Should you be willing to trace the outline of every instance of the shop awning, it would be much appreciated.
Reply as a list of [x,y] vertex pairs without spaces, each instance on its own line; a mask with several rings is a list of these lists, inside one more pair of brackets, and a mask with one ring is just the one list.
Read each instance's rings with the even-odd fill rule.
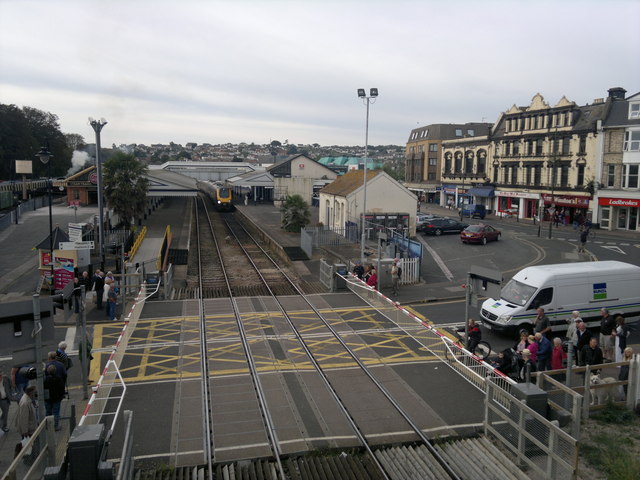
[[472,187],[468,192],[469,195],[481,197],[493,197],[494,195],[494,187],[488,186],[480,186],[478,187]]

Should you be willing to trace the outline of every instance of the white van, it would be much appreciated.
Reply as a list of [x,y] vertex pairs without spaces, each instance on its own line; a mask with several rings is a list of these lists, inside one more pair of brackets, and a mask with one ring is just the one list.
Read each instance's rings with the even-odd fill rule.
[[640,318],[640,267],[617,261],[600,261],[598,262],[568,263],[527,267],[516,274],[502,289],[499,300],[489,298],[482,304],[481,315],[484,325],[490,329],[511,334],[522,329],[532,330],[533,321],[537,314],[536,309],[541,306],[550,320],[550,325],[554,331],[565,332],[568,325],[567,320],[573,310],[578,310],[588,327],[600,326],[600,308],[607,308],[612,315],[623,314],[627,323]]

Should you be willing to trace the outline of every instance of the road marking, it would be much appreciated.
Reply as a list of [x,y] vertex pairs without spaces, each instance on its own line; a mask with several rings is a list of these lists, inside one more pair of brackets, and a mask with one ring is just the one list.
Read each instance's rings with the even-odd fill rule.
[[70,351],[75,350],[75,343],[74,345],[76,334],[76,327],[69,327],[67,330],[65,338],[65,342],[67,345],[67,347]]
[[613,251],[618,253],[626,255],[626,253],[621,249],[617,246],[602,246],[602,248],[605,248]]
[[422,239],[421,240],[425,246],[427,250],[434,259],[442,271],[449,281],[453,281],[454,277],[453,275],[446,265],[442,259],[428,243]]

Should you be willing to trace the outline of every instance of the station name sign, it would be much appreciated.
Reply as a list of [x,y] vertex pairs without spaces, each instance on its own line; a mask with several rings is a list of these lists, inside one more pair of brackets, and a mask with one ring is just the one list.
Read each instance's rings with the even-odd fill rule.
[[60,242],[60,250],[80,250],[95,249],[95,241],[77,241],[75,242]]

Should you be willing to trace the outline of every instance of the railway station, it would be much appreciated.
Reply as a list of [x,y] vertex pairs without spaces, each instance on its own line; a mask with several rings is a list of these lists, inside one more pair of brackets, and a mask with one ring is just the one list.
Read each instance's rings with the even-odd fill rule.
[[[360,254],[358,245],[321,248],[303,261],[288,255],[300,246],[300,236],[280,229],[280,211],[271,204],[236,204],[235,212],[208,216],[219,250],[231,248],[233,235],[263,273],[249,272],[233,254],[206,257],[198,280],[188,273],[194,258],[202,253],[194,234],[195,224],[205,224],[193,196],[168,195],[145,218],[145,236],[129,265],[142,267],[142,289],[131,285],[127,303],[115,322],[110,322],[88,301],[83,312],[91,328],[94,352],[89,377],[92,381],[90,398],[82,399],[78,390],[70,391],[81,414],[80,429],[109,436],[107,459],[119,469],[128,462],[140,472],[151,472],[164,465],[186,477],[196,470],[209,478],[239,478],[260,471],[264,478],[350,478],[358,472],[361,478],[410,478],[406,465],[423,478],[470,478],[467,472],[481,469],[487,478],[527,478],[515,464],[488,441],[487,431],[517,443],[519,427],[514,415],[530,415],[532,422],[561,448],[555,456],[548,445],[536,445],[544,454],[523,453],[530,471],[572,471],[570,453],[576,448],[569,435],[515,398],[502,396],[512,386],[483,362],[467,353],[411,309],[411,304],[427,297],[425,284],[404,285],[394,298],[366,286],[351,275],[341,276],[339,289],[320,282],[325,266],[347,265]],[[445,288],[431,289],[429,295],[444,299],[462,295]],[[259,275],[269,276],[266,288],[244,289]],[[224,280],[231,295],[219,295],[220,271],[230,269]],[[469,449],[483,453],[462,464],[460,459]],[[492,394],[499,408],[492,410],[486,403]],[[325,471],[314,477],[309,471]]]

